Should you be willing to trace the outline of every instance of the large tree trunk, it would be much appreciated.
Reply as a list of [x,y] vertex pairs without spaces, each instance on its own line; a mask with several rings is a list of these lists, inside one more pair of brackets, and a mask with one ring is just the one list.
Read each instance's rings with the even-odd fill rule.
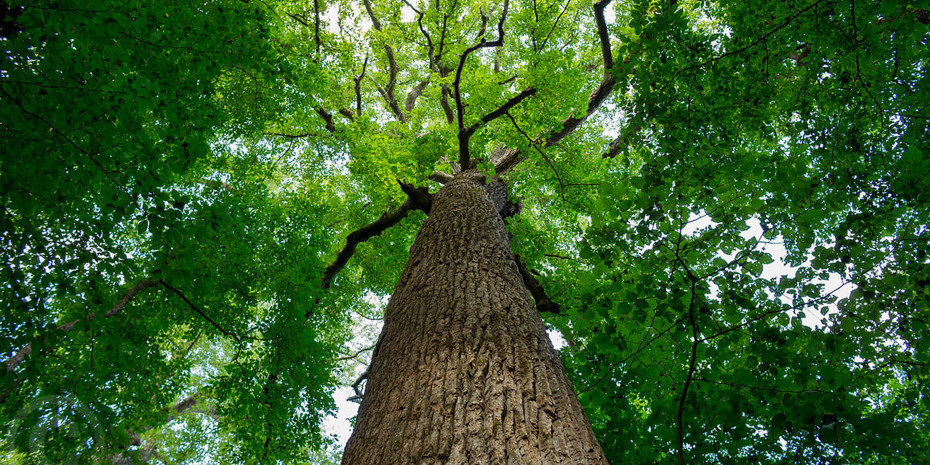
[[483,187],[483,175],[469,171],[461,173],[435,195],[431,211],[411,248],[409,259],[385,313],[384,326],[369,369],[369,378],[353,435],[347,444],[342,463],[348,465],[441,464],[603,464],[607,463],[521,278],[513,257],[503,222]]

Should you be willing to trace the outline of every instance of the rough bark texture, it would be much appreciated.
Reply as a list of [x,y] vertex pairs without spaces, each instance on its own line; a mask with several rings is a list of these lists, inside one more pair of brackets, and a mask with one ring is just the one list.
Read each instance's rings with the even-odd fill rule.
[[444,464],[608,464],[521,279],[502,220],[483,187],[483,176],[470,170],[459,174],[435,195],[432,211],[411,248],[409,259],[385,313],[384,327],[370,365],[368,382],[353,435],[346,446],[343,465]]

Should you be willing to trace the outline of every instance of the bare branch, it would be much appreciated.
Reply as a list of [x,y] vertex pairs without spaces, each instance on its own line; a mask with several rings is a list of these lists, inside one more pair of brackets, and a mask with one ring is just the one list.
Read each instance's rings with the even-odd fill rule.
[[321,44],[320,33],[320,17],[319,0],[314,0],[314,9],[315,19],[314,28],[314,32],[316,47],[316,55],[319,56]]
[[[542,43],[540,45],[540,50],[544,50],[547,44],[550,39],[552,34],[555,30],[566,11],[572,0],[568,0],[553,24]],[[595,9],[598,7],[595,5]],[[605,28],[606,30],[606,23]],[[600,25],[599,30],[600,32]]]
[[478,129],[499,117],[505,115],[512,108],[527,98],[536,94],[536,88],[529,88],[508,100],[504,105],[485,116],[478,122],[477,122],[465,130],[466,137],[469,138]]
[[237,341],[241,341],[241,337],[223,328],[214,320],[210,317],[201,309],[190,301],[181,291],[165,282],[164,280],[160,280],[157,282],[167,289],[175,293],[193,310],[218,330],[225,336],[231,337]]
[[[771,30],[759,37],[754,41],[747,45],[740,48],[728,51],[720,55],[695,65],[685,67],[674,73],[676,75],[682,72],[694,69],[699,69],[722,59],[739,54],[761,43],[766,39],[779,31],[807,12],[820,4],[824,0],[819,0],[800,10],[795,14]],[[675,76],[673,75],[669,82],[673,81]]]
[[[323,134],[317,133],[306,133],[298,134],[276,133],[263,133],[263,135],[268,136],[273,136],[280,137],[293,140],[294,139],[306,138],[311,137],[317,137]],[[223,187],[226,188],[226,186]]]
[[407,0],[401,0],[417,14],[417,22],[420,31],[426,39],[429,52],[428,51],[429,68],[437,71],[436,64],[434,61],[434,46],[432,42],[431,37],[422,23],[423,13],[415,7]]
[[339,113],[351,121],[354,121],[355,117],[355,113],[354,113],[350,110],[346,108],[340,108],[338,111]]
[[452,108],[449,102],[452,93],[447,85],[443,85],[441,95],[440,103],[442,107],[446,117],[447,123],[451,125],[455,123],[455,116]]
[[627,138],[632,134],[639,132],[640,128],[635,126],[624,130],[610,143],[606,152],[602,154],[602,158],[613,158],[620,153],[620,151],[628,144]]
[[586,112],[581,118],[569,117],[564,121],[560,130],[554,130],[546,137],[545,142],[546,147],[550,147],[556,144],[570,134],[576,129],[602,105],[614,88],[616,81],[612,74],[608,74],[597,88],[589,97],[588,107]]
[[373,27],[380,32],[382,29],[380,22],[374,13],[370,0],[363,0],[364,6],[372,22]]
[[405,202],[394,211],[385,212],[378,220],[350,233],[347,237],[345,247],[341,250],[332,264],[327,267],[321,281],[321,286],[324,290],[330,286],[335,276],[348,262],[354,253],[357,246],[371,238],[380,234],[406,217],[411,210],[420,210],[428,214],[431,208],[432,196],[426,187],[417,188],[409,184],[399,182],[402,189],[408,196]]
[[68,144],[72,146],[89,159],[107,179],[118,187],[124,194],[135,202],[135,200],[126,187],[111,176],[111,172],[105,169],[92,153],[86,150],[69,137],[67,134],[53,125],[46,119],[41,116],[26,109],[22,103],[0,87],[0,92],[12,101],[15,105],[19,107],[22,112],[44,123],[50,130],[65,140]]
[[335,358],[336,361],[346,361],[355,359],[365,352],[373,350],[377,346],[373,345],[371,346],[362,348],[356,351],[352,354]]
[[[692,280],[690,289],[691,295],[688,311],[688,317],[692,331],[692,338],[691,351],[687,376],[685,382],[679,401],[677,416],[678,456],[678,464],[684,465],[685,461],[684,448],[684,432],[683,413],[689,389],[692,383],[697,361],[697,350],[701,340],[697,338],[699,332],[694,314],[695,295],[695,286],[696,280]],[[691,274],[690,269],[687,273]]]

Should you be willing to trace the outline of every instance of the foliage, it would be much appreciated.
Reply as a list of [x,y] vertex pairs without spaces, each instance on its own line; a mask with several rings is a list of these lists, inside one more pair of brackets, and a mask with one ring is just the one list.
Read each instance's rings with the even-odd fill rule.
[[[321,290],[320,278],[349,234],[405,200],[396,180],[436,188],[434,170],[450,172],[460,157],[454,82],[460,68],[464,126],[468,128],[528,88],[536,92],[475,132],[468,144],[480,167],[490,171],[501,146],[519,149],[524,161],[503,175],[523,212],[508,222],[514,247],[563,311],[544,319],[569,342],[560,352],[605,451],[614,463],[925,463],[930,451],[927,383],[930,263],[927,258],[930,166],[928,11],[916,3],[807,0],[801,2],[617,1],[607,6],[607,35],[600,34],[591,4],[554,1],[470,2],[205,1],[195,7],[179,1],[38,0],[0,3],[0,210],[2,348],[9,366],[0,383],[0,413],[9,429],[6,463],[104,462],[120,455],[160,463],[322,463],[334,461],[319,420],[332,409],[331,392],[340,384],[355,314],[369,314],[365,296],[391,294],[423,214],[417,212],[360,247],[331,289]],[[611,78],[613,92],[584,123],[560,140],[546,139],[588,112],[592,92]],[[477,49],[461,67],[459,58],[471,46],[501,38],[502,46]],[[612,43],[612,66],[605,76],[604,38]]]

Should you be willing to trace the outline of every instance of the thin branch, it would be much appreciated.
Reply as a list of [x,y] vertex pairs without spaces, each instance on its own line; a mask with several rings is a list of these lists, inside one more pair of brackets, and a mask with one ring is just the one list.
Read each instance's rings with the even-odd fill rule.
[[349,355],[341,356],[334,359],[337,361],[346,361],[355,359],[363,353],[372,350],[377,346],[373,345],[371,346],[362,348],[354,352],[353,354]]
[[469,127],[466,131],[470,137],[479,128],[506,114],[511,109],[530,96],[534,96],[537,92],[535,88],[529,88],[508,100],[505,104],[485,116],[478,122]]
[[395,210],[386,212],[376,221],[350,233],[347,237],[345,246],[339,253],[334,262],[325,269],[321,282],[321,286],[324,290],[330,286],[335,276],[348,262],[354,253],[357,246],[371,238],[381,234],[385,230],[401,221],[412,210],[419,209],[428,215],[431,207],[432,196],[426,187],[417,188],[399,181],[402,189],[408,196],[404,203]]
[[[137,284],[124,294],[120,300],[109,310],[99,317],[103,318],[110,318],[116,315],[141,291],[157,285],[157,281],[144,280]],[[11,372],[32,353],[32,343],[29,343],[22,348],[12,357],[5,362],[7,372]],[[82,321],[90,322],[99,316],[91,312],[85,318],[72,321],[58,326],[54,329],[64,332],[69,332],[73,330],[76,324]]]
[[[550,147],[558,143],[573,132],[603,104],[612,92],[616,84],[616,78],[611,70],[614,65],[610,44],[610,38],[606,26],[606,20],[604,16],[604,10],[611,0],[602,0],[594,5],[594,15],[598,28],[598,32],[605,69],[604,79],[589,97],[588,104],[585,114],[581,117],[570,116],[563,121],[559,129],[552,129],[546,136],[541,136],[536,139],[538,143],[544,143],[545,147]],[[507,172],[524,160],[519,149],[513,149],[501,148],[496,155],[495,172],[499,175]]]
[[564,195],[565,185],[558,171],[547,155],[538,146],[526,132],[521,128],[513,117],[508,112],[506,115],[511,121],[515,128],[543,158],[555,175],[560,187],[559,194],[562,201],[566,202]]
[[319,0],[314,0],[314,9],[315,19],[314,28],[314,32],[316,47],[316,55],[319,56],[321,44],[320,33],[320,17]]
[[470,54],[480,49],[498,47],[502,46],[505,35],[504,26],[507,17],[509,5],[509,0],[505,0],[501,17],[498,23],[498,39],[494,41],[488,42],[482,37],[479,43],[467,48],[460,57],[459,63],[453,83],[453,96],[455,101],[458,124],[459,154],[460,166],[464,169],[468,168],[470,161],[470,157],[468,144],[468,140],[471,134],[466,132],[464,124],[464,105],[462,101],[460,88],[462,73],[467,59]]
[[[378,89],[387,103],[391,111],[400,122],[406,123],[407,121],[403,111],[398,104],[395,94],[395,90],[399,68],[394,55],[394,52],[391,46],[385,43],[383,46],[388,62],[388,71],[389,75],[387,84],[383,89],[378,85]],[[372,22],[373,27],[379,32],[383,32],[382,27],[380,22],[374,13],[370,0],[364,0],[363,2],[366,10]]]
[[[690,288],[691,292],[691,296],[688,311],[688,316],[692,330],[692,341],[688,372],[679,402],[677,414],[678,457],[679,465],[684,465],[685,461],[684,448],[684,431],[683,414],[688,392],[693,379],[693,375],[696,369],[697,349],[701,341],[698,337],[698,332],[696,320],[694,314],[694,306],[696,298],[695,286],[698,280],[692,280]],[[688,274],[692,275],[691,271],[687,270]]]
[[824,0],[817,0],[817,1],[798,12],[780,24],[751,43],[738,49],[726,52],[716,57],[707,60],[701,63],[691,66],[683,68],[674,74],[694,69],[699,69],[727,57],[739,54],[761,43],[766,39],[779,31],[788,25],[808,11],[820,4]]
[[22,103],[0,87],[0,91],[16,105],[24,113],[40,121],[49,127],[53,132],[57,134],[81,153],[90,159],[93,164],[103,173],[105,177],[119,188],[127,196],[131,199],[134,199],[127,189],[110,175],[110,172],[103,168],[102,164],[89,152],[75,142],[64,133],[53,125],[47,120],[39,115],[26,109]]
[[355,83],[356,105],[356,115],[361,116],[362,108],[361,83],[365,76],[369,57],[366,55],[365,59],[364,59],[362,68],[361,73],[353,78]]
[[293,140],[293,139],[297,139],[320,136],[322,134],[314,133],[291,134],[283,133],[271,132],[263,133],[263,135],[267,136],[271,136],[280,137]]
[[544,50],[547,44],[550,39],[553,32],[554,32],[572,0],[568,0],[553,24],[546,36],[542,42],[539,47],[540,51]]
[[159,284],[178,295],[188,306],[221,332],[225,336],[231,337],[238,342],[241,342],[241,337],[223,328],[215,321],[189,300],[181,291],[165,282],[164,280],[159,280],[158,283]]

